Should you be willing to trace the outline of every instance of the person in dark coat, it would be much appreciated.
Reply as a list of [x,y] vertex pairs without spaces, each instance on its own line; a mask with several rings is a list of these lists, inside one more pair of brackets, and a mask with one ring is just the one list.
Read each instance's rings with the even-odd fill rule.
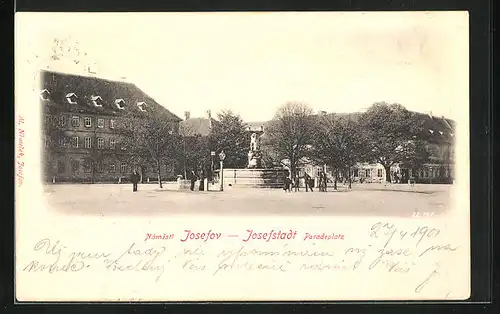
[[197,179],[196,173],[193,171],[191,171],[191,176],[190,180],[191,184],[190,189],[192,191],[194,191],[195,183]]
[[308,192],[308,187],[313,193],[312,184],[313,186],[312,181],[313,179],[306,173],[304,173],[304,177],[306,192]]
[[138,183],[140,180],[140,176],[137,171],[138,170],[134,170],[131,176],[131,181],[133,185],[133,192],[136,192],[138,188]]
[[284,178],[284,182],[283,189],[285,192],[291,192],[291,187],[290,189],[291,183],[291,179],[289,177],[285,176]]
[[199,186],[199,191],[204,191],[204,185],[205,173],[203,169],[201,169],[199,173],[200,173],[199,177],[200,181]]
[[295,175],[294,180],[295,193],[296,192],[300,191],[299,190],[299,184],[300,184],[299,180],[299,176],[297,175]]
[[320,172],[319,175],[319,190],[320,192],[324,192],[325,191],[324,188],[323,183],[324,179],[324,175],[323,172]]

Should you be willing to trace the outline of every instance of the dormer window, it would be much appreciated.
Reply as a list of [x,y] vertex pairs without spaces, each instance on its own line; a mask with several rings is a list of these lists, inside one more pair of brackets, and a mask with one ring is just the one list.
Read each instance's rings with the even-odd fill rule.
[[66,98],[68,102],[68,103],[73,104],[77,104],[77,100],[78,98],[76,94],[74,93],[68,93],[66,96]]
[[50,100],[49,99],[50,93],[47,89],[45,89],[40,92],[40,96],[41,100],[46,101]]
[[428,130],[430,134],[433,134],[434,132],[434,130],[430,129]]
[[95,107],[103,107],[103,98],[102,100],[101,96],[92,96],[91,98],[92,102]]
[[115,105],[118,109],[123,110],[125,109],[125,103],[123,99],[116,99],[115,101]]
[[144,102],[138,102],[137,105],[140,111],[145,112],[146,110],[147,104]]
[[439,131],[440,135],[441,135],[445,134],[441,131]]

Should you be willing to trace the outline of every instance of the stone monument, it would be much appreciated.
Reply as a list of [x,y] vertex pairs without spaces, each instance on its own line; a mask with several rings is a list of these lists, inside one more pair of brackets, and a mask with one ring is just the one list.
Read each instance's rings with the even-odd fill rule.
[[250,143],[250,149],[248,153],[248,163],[247,168],[259,168],[261,165],[260,144],[260,136],[256,133],[252,133]]
[[262,125],[259,130],[249,127],[247,129],[249,135],[250,133],[250,145],[248,153],[248,160],[247,167],[243,169],[233,169],[223,168],[223,186],[230,188],[283,188],[283,181],[287,174],[286,170],[282,168],[262,168],[262,153],[260,145],[261,143],[261,136],[264,134]]

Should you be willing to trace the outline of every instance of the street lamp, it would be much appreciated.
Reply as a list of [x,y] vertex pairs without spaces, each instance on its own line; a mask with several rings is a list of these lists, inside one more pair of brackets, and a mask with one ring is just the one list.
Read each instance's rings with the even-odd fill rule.
[[223,191],[223,184],[224,186],[223,177],[223,162],[226,156],[223,149],[219,155],[220,163],[220,191]]
[[214,184],[214,161],[215,151],[211,151],[211,175],[210,173],[211,177],[212,185]]

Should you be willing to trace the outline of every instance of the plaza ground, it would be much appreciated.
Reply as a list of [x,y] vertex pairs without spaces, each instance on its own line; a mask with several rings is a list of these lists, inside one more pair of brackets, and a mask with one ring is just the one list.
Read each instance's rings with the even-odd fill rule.
[[44,186],[44,195],[51,209],[67,215],[137,216],[180,215],[189,214],[234,215],[240,216],[249,215],[326,216],[338,215],[351,216],[378,216],[411,217],[414,212],[432,212],[436,215],[441,215],[450,210],[452,185],[414,185],[354,184],[351,190],[341,184],[336,192],[331,187],[327,193],[317,191],[306,193],[304,188],[295,193],[286,193],[280,189],[227,188],[224,192],[212,191],[178,191],[175,183],[167,183],[162,190],[157,184],[140,184],[138,192],[133,193],[131,184],[57,184]]

